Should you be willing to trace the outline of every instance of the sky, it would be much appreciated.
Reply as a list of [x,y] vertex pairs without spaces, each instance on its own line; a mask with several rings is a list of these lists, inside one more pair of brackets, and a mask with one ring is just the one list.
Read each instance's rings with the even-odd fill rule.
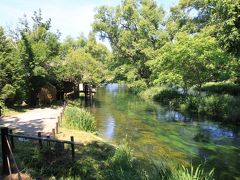
[[[0,26],[4,27],[7,31],[8,28],[15,28],[20,18],[22,18],[25,13],[30,21],[30,19],[34,12],[40,9],[42,10],[42,15],[45,20],[51,18],[52,31],[55,32],[59,30],[61,34],[61,39],[64,39],[67,35],[71,35],[72,37],[76,37],[83,33],[86,37],[91,29],[91,24],[93,23],[95,11],[96,7],[103,5],[115,6],[121,3],[121,0],[0,0]],[[170,7],[176,4],[178,0],[157,0],[158,5],[162,5],[167,12]]]

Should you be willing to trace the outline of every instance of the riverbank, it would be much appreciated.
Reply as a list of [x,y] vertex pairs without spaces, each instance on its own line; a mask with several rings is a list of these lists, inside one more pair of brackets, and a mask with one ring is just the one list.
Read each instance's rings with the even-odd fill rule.
[[235,123],[240,124],[240,88],[238,85],[231,83],[208,83],[202,87],[201,91],[191,90],[188,94],[184,94],[177,89],[166,87],[152,87],[140,93],[139,96],[146,100],[152,100],[160,103],[166,106],[183,114],[188,115],[190,114],[199,116],[208,117],[217,121],[229,123]]
[[[34,142],[20,141],[16,141],[16,148],[14,151],[18,159],[19,165],[24,172],[35,178],[39,177],[40,173],[41,178],[50,179],[57,179],[61,178],[66,179],[82,178],[87,179],[120,179],[145,179],[155,179],[161,176],[170,179],[182,179],[177,176],[184,175],[189,177],[193,176],[186,169],[181,167],[181,163],[177,164],[170,159],[166,158],[162,158],[161,160],[148,156],[143,157],[135,156],[135,152],[123,138],[117,144],[119,145],[113,145],[108,141],[98,137],[94,131],[93,133],[80,131],[72,128],[61,126],[59,130],[60,132],[56,138],[69,140],[72,134],[77,142],[84,144],[81,146],[76,146],[76,161],[71,161],[71,152],[66,145],[65,150],[59,150],[55,143],[49,145],[44,143],[44,149],[39,149],[38,145]],[[152,144],[152,137],[150,136],[144,140],[147,145],[154,145],[157,149],[163,155],[167,153],[166,151],[161,151],[161,149],[166,149],[165,144]],[[78,102],[69,103],[76,108],[80,107]],[[169,157],[173,155],[173,151],[169,149],[168,153]],[[77,121],[84,119],[77,116]],[[205,176],[205,172],[204,174],[198,174],[198,176]],[[120,102],[116,98],[114,102]],[[61,125],[64,125],[65,121],[64,119]],[[181,145],[177,142],[176,147]],[[195,171],[198,166],[194,166]],[[123,109],[127,109],[125,105]],[[83,112],[83,110],[79,111],[75,112]],[[186,166],[191,169],[191,166]],[[84,115],[89,113],[83,113]],[[168,127],[165,126],[169,131]]]
[[[133,153],[133,152],[124,139],[120,145],[113,145],[106,142],[106,141],[92,133],[66,128],[64,126],[59,129],[60,133],[57,134],[57,138],[66,139],[73,135],[76,141],[81,143],[84,145],[76,146],[76,156],[74,161],[71,160],[70,153],[67,146],[64,150],[59,151],[57,144],[52,143],[50,144],[43,144],[43,148],[41,150],[33,141],[25,141],[19,140],[15,141],[15,148],[14,153],[21,169],[23,169],[22,172],[31,176],[31,178],[56,179],[132,179],[155,179],[159,178],[170,179],[184,179],[188,178],[191,179],[196,176],[201,178],[206,177],[206,179],[212,179],[213,172],[205,174],[200,166],[191,173],[184,167],[178,166],[172,167],[167,160],[163,160],[157,163],[153,160],[136,158]],[[66,120],[64,116],[63,122]]]

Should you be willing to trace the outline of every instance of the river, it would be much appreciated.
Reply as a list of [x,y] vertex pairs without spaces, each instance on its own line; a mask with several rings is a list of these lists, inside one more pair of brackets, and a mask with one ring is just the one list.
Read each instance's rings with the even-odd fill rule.
[[98,88],[92,105],[88,109],[92,112],[96,119],[97,123],[98,135],[113,143],[118,143],[125,139],[128,141],[136,156],[149,158],[156,162],[166,158],[183,164],[190,163],[194,165],[201,163],[205,165],[205,170],[215,169],[215,175],[216,179],[233,179],[240,176],[240,128],[235,126],[227,126],[223,124],[203,118],[196,118],[183,115],[157,103],[151,102],[147,102],[135,95],[130,93],[124,85],[110,84],[106,86]]

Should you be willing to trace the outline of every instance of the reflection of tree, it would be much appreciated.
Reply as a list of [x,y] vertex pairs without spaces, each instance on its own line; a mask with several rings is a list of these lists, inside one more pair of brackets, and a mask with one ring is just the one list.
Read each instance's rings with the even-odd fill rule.
[[240,151],[236,146],[236,143],[239,142],[239,138],[232,130],[225,127],[213,123],[207,122],[202,122],[198,129],[198,132],[193,139],[199,143],[198,146],[198,158],[193,159],[193,164],[199,164],[201,160],[206,160],[206,165],[205,169],[209,171],[213,168],[215,169],[215,179],[233,179],[234,176],[239,176],[240,174],[237,168],[240,164],[239,158],[237,158]]
[[210,142],[210,138],[211,134],[207,131],[199,128],[198,132],[193,139],[197,142],[209,143]]

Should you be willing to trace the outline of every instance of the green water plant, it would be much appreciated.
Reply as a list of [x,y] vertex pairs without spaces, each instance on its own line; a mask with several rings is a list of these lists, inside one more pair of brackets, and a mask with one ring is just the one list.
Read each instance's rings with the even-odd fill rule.
[[176,172],[174,175],[173,179],[176,180],[212,180],[214,179],[213,174],[214,176],[214,169],[212,169],[209,173],[205,173],[204,168],[200,165],[199,164],[195,170],[191,164],[190,168],[185,168],[187,167],[183,166],[178,170]]
[[95,120],[94,116],[87,111],[81,108],[75,107],[70,105],[66,107],[64,115],[64,124],[66,127],[75,129],[82,130],[89,132],[95,132],[96,130]]

